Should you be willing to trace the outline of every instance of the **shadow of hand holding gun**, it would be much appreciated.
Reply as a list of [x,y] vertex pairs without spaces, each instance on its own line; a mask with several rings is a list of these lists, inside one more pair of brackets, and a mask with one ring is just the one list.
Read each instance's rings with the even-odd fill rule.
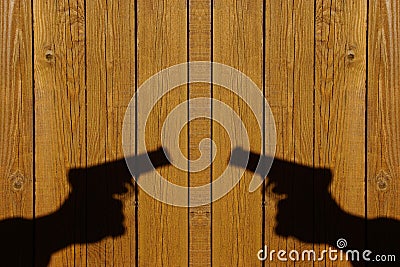
[[[122,236],[125,232],[123,204],[118,195],[126,194],[129,190],[128,186],[133,186],[132,176],[127,167],[124,158],[119,160],[86,168],[77,168],[69,170],[68,179],[71,186],[71,191],[59,209],[52,213],[35,219],[11,218],[0,221],[0,236],[1,240],[0,253],[0,265],[9,267],[16,266],[32,266],[34,261],[34,266],[43,267],[48,265],[52,254],[73,244],[87,244],[97,242],[105,238]],[[135,173],[135,179],[145,172],[150,171],[158,167],[169,164],[168,159],[161,148],[156,151],[134,157],[135,163],[140,165],[139,172]],[[148,155],[152,165],[147,159]]]
[[[342,250],[360,250],[360,261],[352,261],[353,266],[365,266],[365,261],[362,260],[362,252],[366,249],[373,251],[369,258],[373,259],[374,255],[395,255],[397,263],[392,261],[391,265],[399,266],[400,256],[400,221],[388,218],[368,219],[348,213],[339,206],[330,193],[329,188],[332,181],[332,172],[326,168],[315,168],[282,160],[275,158],[269,172],[267,174],[267,163],[271,158],[250,152],[249,159],[247,166],[238,165],[267,179],[267,188],[271,188],[272,192],[278,196],[275,233],[280,236],[286,237],[291,236],[305,243],[320,244],[325,244],[333,248],[337,248],[337,239],[344,238],[347,242],[347,246]],[[232,152],[232,164],[241,163],[239,159],[245,157],[248,152],[238,148]],[[381,263],[371,262],[381,266],[386,266],[390,263]],[[374,266],[370,262],[367,266]],[[257,168],[258,164],[262,165]]]
[[[0,253],[2,266],[31,266],[34,261],[36,266],[47,266],[52,254],[71,245],[95,243],[105,238],[121,236],[125,233],[123,203],[116,195],[127,194],[129,185],[133,185],[132,176],[127,167],[124,158],[116,161],[85,168],[70,169],[68,177],[72,190],[60,208],[52,213],[35,219],[13,218],[0,221],[0,232],[1,242]],[[273,193],[280,197],[277,204],[276,225],[275,231],[277,235],[286,237],[290,236],[306,243],[327,245],[336,249],[336,240],[344,237],[349,245],[344,250],[371,250],[374,255],[394,254],[398,263],[399,257],[400,221],[387,218],[366,219],[344,211],[331,196],[329,189],[332,179],[331,170],[324,168],[314,168],[275,158],[269,173],[267,166],[271,159],[251,152],[247,166],[241,165],[247,153],[239,148],[232,152],[232,164],[248,169],[264,178],[268,177],[267,186],[271,188]],[[140,168],[136,168],[135,179],[145,172],[161,166],[171,164],[161,148],[148,154],[139,155],[133,159]],[[364,266],[365,262],[352,260],[353,266]]]

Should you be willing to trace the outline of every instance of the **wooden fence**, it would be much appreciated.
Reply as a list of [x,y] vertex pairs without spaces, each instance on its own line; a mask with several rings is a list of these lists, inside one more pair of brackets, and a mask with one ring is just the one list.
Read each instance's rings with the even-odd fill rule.
[[[2,252],[13,243],[17,257],[7,263],[18,262],[32,253],[38,266],[50,258],[48,266],[235,266],[293,266],[294,262],[260,262],[256,254],[265,244],[270,249],[322,250],[330,245],[319,235],[367,245],[370,234],[376,229],[368,223],[376,217],[400,218],[400,19],[400,4],[395,0],[334,0],[330,1],[316,0],[265,1],[261,0],[45,0],[1,0],[0,5],[0,146],[0,229],[9,218],[23,217],[32,227],[26,232],[28,244],[2,242]],[[263,92],[275,117],[277,137],[276,157],[285,162],[314,168],[311,192],[301,180],[287,179],[286,183],[291,189],[286,200],[281,200],[272,187],[265,184],[252,193],[247,192],[252,173],[248,170],[237,186],[223,198],[205,206],[189,208],[175,207],[157,201],[133,184],[125,194],[104,200],[98,194],[112,194],[112,178],[121,170],[103,169],[92,172],[107,179],[91,182],[89,167],[123,158],[122,141],[122,123],[128,104],[136,89],[155,73],[170,66],[188,61],[214,61],[234,67],[249,76]],[[218,147],[217,156],[211,167],[197,173],[185,173],[171,166],[161,166],[158,171],[173,182],[185,186],[197,186],[207,183],[224,172],[230,153],[228,135],[220,124],[205,119],[196,119],[184,127],[179,138],[182,152],[192,160],[200,156],[198,145],[203,138],[212,138]],[[156,104],[149,120],[147,144],[150,151],[161,146],[161,123],[176,105],[188,99],[203,96],[223,101],[237,111],[249,131],[252,150],[257,153],[262,140],[251,112],[239,98],[222,87],[205,84],[178,87]],[[365,224],[345,232],[338,228],[343,217],[327,216],[336,213],[338,208],[345,214],[361,219]],[[320,262],[301,262],[299,266],[348,266],[350,263],[325,260]],[[42,219],[57,215],[67,210],[59,225],[41,226]],[[121,203],[114,198],[122,199],[125,229],[114,229],[122,219],[116,210]],[[297,177],[296,168],[283,168],[282,177]],[[331,179],[326,185],[314,174],[324,169],[332,172],[321,175]],[[50,251],[46,243],[54,245],[63,238],[69,240]],[[298,230],[310,222],[310,232]],[[57,229],[52,235],[44,233],[46,229]],[[325,205],[323,215],[319,210],[322,201]],[[395,238],[386,232],[385,240]]]

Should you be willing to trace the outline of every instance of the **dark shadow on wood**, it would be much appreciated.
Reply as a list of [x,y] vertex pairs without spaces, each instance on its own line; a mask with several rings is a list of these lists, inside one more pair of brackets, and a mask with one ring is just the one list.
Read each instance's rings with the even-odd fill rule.
[[[267,187],[272,187],[272,192],[279,196],[277,202],[276,226],[275,231],[277,235],[285,237],[293,237],[305,243],[318,244],[325,244],[327,248],[337,249],[337,240],[343,238],[347,241],[347,245],[342,251],[356,250],[360,252],[360,261],[351,261],[354,266],[365,266],[366,262],[362,260],[362,252],[367,249],[373,252],[368,257],[372,259],[377,255],[395,255],[396,259],[395,263],[370,262],[367,266],[400,266],[400,221],[389,218],[377,218],[367,220],[363,217],[353,215],[342,209],[332,197],[329,191],[329,186],[332,180],[332,172],[326,168],[315,168],[286,161],[275,158],[269,173],[262,166],[267,166],[266,162],[272,159],[250,152],[249,160],[247,166],[240,166],[258,174],[267,179]],[[232,164],[241,162],[240,158],[246,157],[247,152],[237,147],[232,153]],[[278,250],[283,248],[269,248]],[[261,168],[256,167],[261,164]],[[352,258],[349,251],[350,259]]]
[[[118,237],[125,234],[123,207],[123,202],[115,196],[122,195],[128,192],[128,185],[134,186],[132,176],[127,167],[125,159],[115,161],[98,165],[93,167],[72,169],[69,172],[68,177],[72,190],[62,206],[55,212],[33,220],[21,218],[11,218],[0,221],[0,266],[12,267],[17,266],[25,267],[34,265],[40,267],[47,266],[53,253],[72,245],[98,242],[107,237]],[[134,160],[140,171],[135,170],[135,179],[145,172],[161,166],[170,164],[164,152],[161,148],[153,152],[137,156]],[[146,156],[148,156],[152,164],[150,167]]]

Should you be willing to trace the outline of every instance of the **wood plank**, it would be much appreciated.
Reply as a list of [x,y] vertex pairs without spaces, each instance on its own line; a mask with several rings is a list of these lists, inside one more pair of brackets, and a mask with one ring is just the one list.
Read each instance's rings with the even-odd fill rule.
[[[46,261],[53,252],[49,266],[102,265],[133,266],[138,260],[139,266],[182,266],[188,264],[202,266],[260,265],[256,253],[265,244],[271,249],[321,250],[336,245],[337,238],[346,238],[349,246],[361,249],[365,244],[364,214],[368,216],[367,243],[382,248],[393,236],[386,231],[378,243],[373,237],[375,217],[400,219],[399,202],[396,198],[400,185],[397,180],[400,170],[398,118],[399,114],[399,5],[395,0],[370,2],[369,15],[366,1],[286,1],[280,2],[256,0],[214,1],[204,0],[189,0],[189,11],[184,0],[138,0],[138,62],[135,63],[135,1],[103,0],[89,1],[77,0],[57,0],[25,2],[17,1],[1,1],[0,48],[1,88],[0,143],[2,147],[0,173],[0,187],[1,197],[0,218],[37,216],[36,264]],[[109,194],[111,169],[104,172],[95,188],[86,188],[83,182],[78,190],[71,183],[71,178],[83,181],[94,177],[84,167],[122,159],[121,140],[122,118],[135,87],[135,64],[138,65],[139,85],[159,70],[187,60],[211,60],[211,15],[213,11],[214,61],[231,65],[249,75],[261,89],[264,74],[266,95],[275,117],[277,129],[277,157],[287,162],[316,167],[310,192],[299,179],[284,185],[292,188],[289,198],[299,202],[280,202],[272,188],[266,188],[264,204],[261,190],[251,193],[247,192],[252,173],[248,173],[228,195],[211,205],[189,209],[173,207],[160,203],[139,189],[136,202],[134,188],[120,198],[124,204],[125,234],[111,233],[117,221],[99,211],[96,193]],[[211,169],[214,180],[224,170],[229,156],[227,136],[219,124],[197,119],[180,133],[181,151],[194,159],[199,156],[198,145],[201,139],[214,135],[219,154]],[[167,96],[156,106],[149,123],[148,149],[153,150],[160,146],[161,123],[173,108],[188,97],[211,96],[210,86],[202,84],[190,85],[189,96],[183,86]],[[218,86],[214,86],[214,97],[234,107],[249,127],[254,153],[261,140],[250,112],[237,98]],[[169,166],[161,169],[161,173],[177,184],[188,185],[188,175]],[[211,179],[209,169],[190,175],[190,186],[205,184]],[[262,41],[262,20],[265,24],[265,74],[262,73],[263,46]],[[313,264],[319,266],[349,266],[344,262],[325,261]],[[56,219],[57,233],[44,232],[48,223]],[[71,196],[76,190],[89,196],[72,200]],[[50,243],[50,248],[45,244],[59,233],[60,244]],[[31,64],[32,54],[31,39],[34,32],[34,71]],[[368,74],[368,96],[365,86],[367,56],[369,61]],[[35,106],[32,97],[32,71],[35,78]],[[36,208],[33,203],[34,174],[36,178]],[[275,260],[270,265],[293,265]],[[32,7],[35,21],[33,30],[31,23]],[[298,230],[307,223],[310,231]],[[100,232],[102,237],[97,240],[90,238]],[[71,177],[71,168],[81,173]],[[135,229],[135,217],[139,218],[139,228]],[[367,14],[369,18],[368,37],[366,26]],[[135,215],[135,206],[138,202],[139,214]],[[310,266],[309,261],[295,264]],[[369,55],[365,54],[367,37]],[[283,174],[297,177],[292,172]]]
[[[269,250],[285,249],[289,251],[293,249],[299,251],[312,249],[314,244],[311,236],[311,242],[302,242],[298,236],[305,226],[312,227],[313,214],[312,189],[310,194],[304,186],[310,177],[303,177],[297,169],[300,165],[313,166],[314,134],[313,116],[314,60],[314,3],[310,1],[284,1],[282,2],[267,2],[265,8],[265,77],[266,95],[275,118],[277,137],[276,159],[284,160],[291,168],[279,170],[280,175],[277,179],[277,187],[284,188],[288,196],[283,199],[277,195],[273,186],[266,187],[265,208],[265,242]],[[272,262],[267,258],[267,265],[272,264],[276,266],[292,266],[294,261],[281,262],[275,257]],[[300,261],[301,266],[312,266],[313,262]],[[273,163],[272,169],[277,168]],[[307,210],[303,205],[309,206]]]
[[[227,195],[213,203],[212,208],[212,264],[216,266],[260,266],[261,262],[257,258],[257,251],[262,247],[262,192],[261,188],[252,193],[248,192],[250,180],[252,176],[251,172],[246,172],[240,181]],[[213,20],[213,61],[231,66],[243,72],[248,76],[261,88],[262,84],[262,24],[263,16],[262,1],[240,0],[242,1],[214,1]],[[213,97],[232,107],[240,116],[250,136],[249,140],[253,151],[259,154],[262,140],[261,132],[250,108],[234,94],[218,86],[213,86]],[[217,155],[213,165],[212,176],[213,180],[217,179],[225,169],[229,160],[231,149],[229,139],[225,130],[217,123],[212,123],[213,137],[216,143]],[[244,135],[238,138],[246,138]]]
[[[399,129],[400,113],[399,107],[400,95],[400,84],[399,80],[400,74],[399,40],[400,24],[399,16],[400,6],[397,1],[370,1],[369,16],[368,45],[368,131],[368,146],[367,157],[368,161],[367,178],[367,216],[369,220],[378,217],[400,219],[400,201],[398,197],[400,186],[399,176],[400,172],[400,133]],[[374,246],[382,249],[384,253],[389,254],[398,251],[394,242],[396,234],[390,226],[388,222],[381,224],[377,229],[372,222],[368,222],[367,227],[367,242],[369,247]]]
[[[32,75],[33,71],[32,62],[32,7],[30,1],[8,1],[0,1],[0,11],[2,15],[0,19],[0,129],[0,144],[1,148],[0,159],[0,230],[2,238],[1,253],[3,266],[22,266],[31,262],[33,253],[32,241],[33,233],[31,225],[24,229],[17,229],[18,222],[12,218],[25,218],[30,222],[34,215],[33,190],[34,183],[33,162],[33,122]],[[27,259],[25,263],[23,263],[23,259]]]
[[[65,266],[82,265],[86,262],[84,207],[84,203],[79,203],[71,196],[82,188],[72,188],[69,182],[72,177],[68,177],[69,169],[86,166],[85,88],[84,1],[34,1],[34,16],[35,86],[35,127],[36,205],[35,209],[38,216],[36,226],[36,260],[38,265],[44,264],[49,253],[54,253],[49,266]],[[70,245],[75,243],[80,243],[74,246]]]
[[[294,163],[313,167],[314,159],[313,153],[314,149],[314,124],[312,120],[314,113],[313,105],[314,103],[313,95],[314,81],[314,31],[315,26],[313,16],[314,4],[310,1],[300,1],[294,1],[292,14],[293,26],[293,68],[292,73],[293,81],[293,132],[291,137],[294,145],[294,150],[292,155]],[[304,211],[305,207],[301,201],[297,201],[293,207],[292,211],[295,216],[292,222],[292,227],[298,231],[304,224],[304,218],[307,213],[307,222],[310,217],[311,213]],[[294,199],[300,200],[304,199],[304,195],[308,193],[301,178],[306,178],[294,173],[293,190]],[[293,240],[293,248],[302,251],[312,249],[313,245],[309,243],[306,244],[298,242],[298,240]],[[310,262],[300,263],[303,266],[313,266]],[[304,212],[300,216],[300,211]],[[299,239],[295,235],[294,238]],[[291,65],[289,61],[288,65]]]
[[[110,155],[108,152],[108,105],[109,89],[112,93],[113,88],[108,88],[108,82],[109,76],[108,72],[111,59],[108,57],[110,52],[109,47],[111,43],[108,32],[108,27],[110,20],[108,1],[103,0],[89,1],[86,4],[86,34],[87,94],[87,165],[96,165],[105,162]],[[88,244],[87,250],[88,264],[95,266],[102,266],[111,265],[112,259],[112,240],[106,239],[99,243]],[[91,225],[96,223],[91,217],[95,218],[96,208],[91,204],[87,211],[88,217],[87,221],[88,229],[88,236],[97,231],[102,232],[106,231],[108,224],[106,217],[102,216],[102,223],[93,228]],[[99,184],[100,194],[106,194],[106,189],[110,182],[105,180],[107,174],[103,173],[98,179],[103,183]],[[91,202],[92,195],[89,191],[87,195],[87,200]]]
[[[292,13],[293,5],[293,1],[283,1],[280,3],[274,1],[264,2],[265,6],[265,41],[264,45],[265,49],[265,95],[269,103],[275,119],[277,138],[276,157],[288,161],[293,160],[294,153],[293,120],[293,99],[294,95],[293,80],[294,52],[294,30]],[[267,187],[265,193],[265,244],[270,249],[284,249],[287,247],[293,247],[293,240],[287,238],[276,234],[275,230],[277,226],[276,217],[278,210],[276,202],[277,198],[271,187]],[[285,263],[280,263],[276,261],[268,261],[265,265],[281,266]],[[290,184],[286,181],[285,185]]]
[[[138,60],[137,64],[138,82],[139,86],[147,79],[161,70],[173,65],[187,61],[187,17],[185,0],[139,0],[137,17],[138,29]],[[162,203],[148,195],[143,190],[139,189],[138,194],[138,248],[139,252],[138,266],[188,266],[188,209],[169,205]],[[155,105],[146,125],[146,141],[147,151],[155,150],[161,146],[161,129],[166,116],[180,103],[187,100],[187,86],[181,86],[165,96]],[[184,186],[188,186],[188,174],[172,166],[166,166],[158,170],[160,174],[171,182]],[[188,152],[187,141],[187,131],[182,131],[180,135],[171,138],[179,138],[181,144],[180,148],[182,152]]]
[[0,24],[0,37],[1,41],[0,60],[1,77],[0,82],[1,87],[0,96],[2,111],[0,117],[0,143],[2,147],[0,173],[0,185],[2,196],[0,211],[0,219],[11,217],[24,217],[33,218],[33,172],[32,149],[33,145],[32,130],[32,122],[33,118],[32,107],[32,40],[31,5],[22,1],[3,1],[0,5],[0,9],[3,15]]
[[[135,89],[135,55],[136,51],[134,39],[135,39],[135,1],[116,0],[114,1],[107,1],[108,7],[108,16],[107,35],[106,40],[107,44],[106,51],[108,69],[107,70],[107,131],[106,158],[107,162],[117,160],[123,158],[122,143],[122,124],[126,109]],[[122,198],[124,206],[123,210],[125,231],[123,235],[119,237],[115,237],[112,242],[112,253],[109,260],[112,266],[134,266],[136,262],[136,236],[135,191],[134,187],[129,187],[127,192]],[[124,170],[116,170],[120,173],[124,173]],[[114,170],[111,169],[109,173],[112,175]]]
[[[320,250],[329,246],[336,247],[336,240],[343,238],[347,240],[348,248],[361,248],[365,245],[363,218],[365,211],[364,191],[365,167],[365,125],[366,37],[366,1],[316,1],[316,23],[315,110],[315,167],[330,168],[332,176],[327,173],[315,174],[315,227],[316,242],[321,243]],[[347,262],[337,262],[326,260],[327,266],[348,266]],[[320,191],[326,192],[321,196]],[[358,225],[353,222],[357,221]]]
[[[189,0],[189,61],[211,61],[211,0]],[[211,266],[211,204],[189,209],[189,256],[190,266]],[[200,157],[199,145],[201,140],[205,138],[211,138],[211,122],[207,119],[197,119],[189,123],[189,159],[194,160]],[[189,180],[189,186],[193,187],[208,184],[211,180],[211,168],[207,168],[203,171],[190,173]],[[211,85],[195,83],[190,85],[189,90],[189,98],[204,97],[211,98]],[[211,104],[208,108],[207,113],[211,118]],[[189,114],[191,107],[189,104]],[[211,159],[211,155],[207,156]]]
[[[87,212],[88,240],[99,231],[103,233],[104,239],[88,246],[87,250],[88,264],[95,266],[132,266],[136,263],[135,194],[134,188],[129,188],[128,192],[121,198],[116,196],[112,198],[99,200],[95,199],[96,194],[100,193],[106,196],[114,193],[109,191],[119,179],[114,175],[122,175],[127,171],[124,164],[116,166],[112,164],[117,160],[123,158],[122,145],[122,123],[127,106],[135,90],[135,1],[112,0],[114,1],[87,1],[87,124],[87,141],[88,165],[93,165],[111,162],[110,168],[98,177],[98,188],[92,191],[88,187],[88,208]],[[124,228],[122,235],[119,231],[120,224],[117,218],[122,215]],[[99,214],[98,205],[103,206],[104,214]],[[118,204],[123,204],[123,209],[118,208]]]

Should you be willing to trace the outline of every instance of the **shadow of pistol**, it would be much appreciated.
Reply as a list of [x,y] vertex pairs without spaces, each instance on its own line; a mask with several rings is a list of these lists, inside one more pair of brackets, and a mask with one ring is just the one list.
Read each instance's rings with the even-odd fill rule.
[[[241,148],[236,148],[232,151],[231,158],[231,163],[235,166],[244,168],[252,172],[258,176],[253,178],[250,184],[250,191],[254,191],[257,187],[261,185],[266,177],[268,177],[267,183],[267,187],[273,186],[273,192],[280,195],[287,195],[292,193],[295,185],[298,185],[302,192],[306,194],[309,193],[313,194],[318,193],[326,195],[328,192],[330,184],[332,180],[332,174],[329,168],[316,168],[287,161],[251,152],[246,151]],[[243,164],[244,160],[247,156],[249,154],[247,164]]]
[[[106,193],[110,195],[117,194],[122,194],[127,192],[126,185],[133,185],[133,176],[136,181],[144,173],[152,171],[156,168],[170,164],[167,155],[161,147],[156,150],[148,153],[130,157],[126,159],[122,158],[117,160],[85,168],[74,168],[69,171],[69,182],[72,186],[73,192],[83,189],[100,189],[102,184],[106,185]],[[133,175],[127,167],[127,161],[132,162],[134,165]],[[96,191],[99,193],[104,194],[104,190],[89,190],[91,194],[96,194]]]

